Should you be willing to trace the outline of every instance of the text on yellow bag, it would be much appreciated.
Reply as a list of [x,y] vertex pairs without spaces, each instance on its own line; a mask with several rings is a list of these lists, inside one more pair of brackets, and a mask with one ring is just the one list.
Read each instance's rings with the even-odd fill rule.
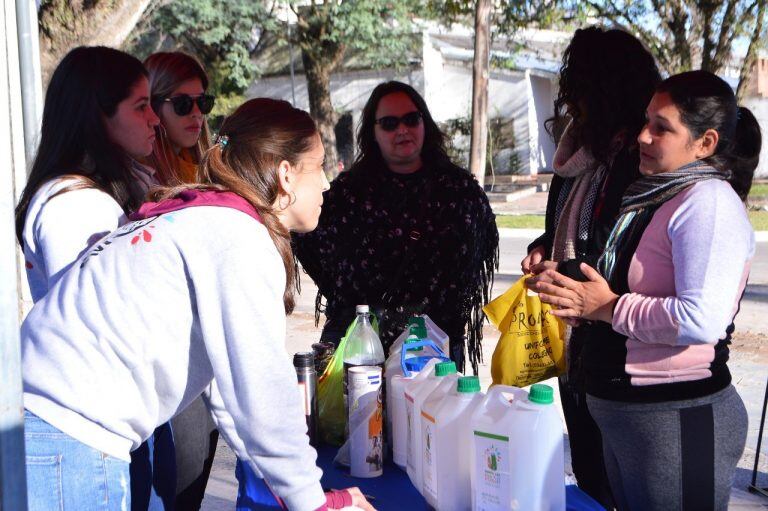
[[509,290],[486,305],[483,309],[490,320],[502,333],[492,357],[491,370],[493,384],[498,384],[524,387],[561,374],[565,371],[565,355],[564,351],[565,325],[562,320],[551,314],[551,306],[541,302],[539,296],[526,288],[525,281],[531,275],[526,275],[517,281]]

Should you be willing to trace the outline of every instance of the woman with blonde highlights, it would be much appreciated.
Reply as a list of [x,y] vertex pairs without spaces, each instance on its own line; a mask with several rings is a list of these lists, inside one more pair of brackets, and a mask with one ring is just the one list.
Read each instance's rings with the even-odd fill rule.
[[[98,479],[86,456],[108,459],[120,483],[107,488],[108,509],[120,509],[130,498],[126,483],[130,451],[205,391],[205,402],[227,443],[289,510],[310,511],[351,506],[372,509],[358,489],[323,494],[315,452],[309,444],[303,407],[293,367],[285,349],[285,315],[293,310],[296,273],[288,234],[316,228],[327,183],[323,170],[324,151],[316,127],[308,114],[280,100],[254,99],[241,106],[223,123],[219,142],[204,156],[200,184],[161,189],[153,194],[154,201],[143,205],[129,223],[105,238],[51,289],[30,313],[21,330],[24,397],[27,424],[34,421],[41,438],[26,440],[62,449],[76,448],[86,454],[80,458],[59,458],[61,495],[78,495],[78,502],[63,509],[84,509],[105,495],[80,489]],[[29,485],[29,498],[33,508],[54,490],[40,477]]]
[[207,93],[209,83],[207,75],[201,64],[193,56],[180,52],[159,52],[151,55],[143,62],[149,74],[152,107],[160,118],[161,124],[156,128],[157,134],[152,154],[148,159],[148,164],[157,170],[158,177],[164,184],[171,185],[196,182],[199,164],[202,156],[210,146],[210,134],[205,115],[210,113],[214,105],[215,97]]

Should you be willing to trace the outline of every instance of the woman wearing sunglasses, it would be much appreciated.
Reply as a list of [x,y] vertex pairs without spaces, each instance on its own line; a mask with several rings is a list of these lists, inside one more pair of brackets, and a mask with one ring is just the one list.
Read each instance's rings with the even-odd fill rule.
[[[208,85],[208,77],[201,65],[193,56],[180,52],[158,52],[149,56],[144,63],[148,72],[153,108],[160,118],[153,152],[147,162],[157,170],[158,178],[166,185],[198,182],[198,168],[201,157],[210,146],[210,135],[205,116],[213,109],[214,97],[206,93]],[[218,432],[202,400],[198,398],[182,413],[173,418],[172,425],[176,472],[174,485],[176,490],[176,509],[195,510],[200,508],[215,454]]]
[[641,177],[628,188],[622,202],[619,218],[595,267],[580,265],[588,281],[580,282],[549,269],[529,281],[544,301],[556,305],[555,316],[590,320],[582,356],[586,378],[587,406],[602,434],[607,473],[618,510],[727,510],[736,466],[743,451],[747,434],[747,412],[732,383],[727,364],[734,323],[755,251],[755,237],[744,205],[760,155],[761,131],[751,111],[738,106],[732,88],[722,79],[707,71],[692,71],[673,76],[661,82],[647,108],[647,120],[638,137]]
[[411,315],[426,313],[450,336],[451,356],[463,370],[466,345],[472,365],[476,371],[481,347],[483,313],[481,307],[489,298],[490,284],[497,261],[498,234],[494,217],[485,194],[470,173],[452,163],[446,152],[445,137],[432,118],[422,97],[409,85],[394,81],[381,84],[374,89],[363,110],[358,134],[359,152],[353,166],[335,179],[326,195],[318,230],[295,236],[297,255],[303,267],[319,287],[317,314],[321,312],[321,296],[327,301],[323,340],[338,343],[348,325],[355,318],[355,304],[370,303],[380,316],[381,339],[386,349],[402,331]]
[[208,78],[200,63],[192,56],[179,52],[159,52],[151,55],[145,60],[144,64],[149,74],[150,88],[152,95],[152,106],[162,122],[157,128],[157,136],[153,152],[148,162],[157,172],[159,179],[165,184],[194,183],[197,179],[197,171],[201,156],[210,146],[210,135],[205,116],[210,113],[214,105],[214,96],[207,94]]

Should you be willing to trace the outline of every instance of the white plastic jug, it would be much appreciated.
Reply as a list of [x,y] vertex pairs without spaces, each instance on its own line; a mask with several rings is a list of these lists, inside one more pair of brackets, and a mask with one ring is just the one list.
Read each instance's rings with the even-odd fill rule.
[[[419,372],[434,358],[439,362],[449,360],[441,349],[433,341],[426,339],[420,339],[419,336],[426,336],[426,329],[422,327],[411,327],[412,333],[401,347],[399,351],[393,354],[388,358],[385,366],[386,388],[386,416],[388,445],[392,448],[393,458],[398,465],[405,468],[407,458],[406,441],[407,436],[401,436],[402,442],[398,446],[400,450],[396,451],[395,440],[395,409],[402,404],[404,410],[404,403],[400,403],[404,382],[398,380],[409,379]],[[393,387],[395,381],[399,381],[397,392]],[[404,417],[402,424],[406,424]]]
[[442,349],[445,353],[449,353],[449,336],[425,314],[413,318],[409,325],[393,342],[389,348],[390,357],[397,351],[398,353],[403,343],[410,333],[410,327],[415,324],[419,326],[423,325],[426,329],[426,338],[430,339]]
[[428,372],[421,371],[412,381],[407,383],[404,390],[404,394],[406,409],[407,431],[407,472],[414,487],[421,493],[422,489],[422,468],[420,416],[423,402],[439,385],[443,385],[445,389],[440,395],[446,394],[455,383],[457,377],[455,363],[451,362],[444,362],[436,365],[434,371]]
[[449,394],[442,396],[434,392],[425,400],[421,414],[422,448],[423,495],[428,504],[439,511],[465,511],[471,508],[472,496],[470,479],[471,463],[471,443],[467,441],[471,433],[470,418],[483,399],[478,378],[474,376],[459,377]]
[[565,511],[565,496],[563,424],[555,407],[552,403],[553,389],[546,385],[537,384],[532,386],[530,393],[518,388],[498,385],[491,388],[471,418],[472,471],[472,511],[538,510],[543,511]]

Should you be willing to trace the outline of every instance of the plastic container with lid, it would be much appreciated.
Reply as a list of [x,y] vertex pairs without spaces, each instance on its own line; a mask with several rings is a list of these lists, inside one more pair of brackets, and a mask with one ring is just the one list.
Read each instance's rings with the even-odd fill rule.
[[470,479],[471,461],[471,444],[468,440],[471,435],[470,419],[475,410],[483,400],[478,376],[465,376],[460,378],[445,396],[434,390],[424,402],[421,413],[423,495],[429,505],[441,511],[463,511],[471,508],[472,496]]
[[458,376],[454,362],[442,362],[434,366],[434,371],[420,373],[411,381],[405,385],[404,394],[406,409],[407,431],[407,472],[411,481],[419,492],[422,492],[422,451],[421,418],[422,406],[426,398],[436,391],[438,395],[445,395],[456,382]]
[[386,388],[388,444],[392,446],[393,458],[396,464],[402,468],[407,468],[407,455],[408,421],[404,391],[406,383],[413,379],[416,375],[427,367],[431,367],[436,363],[450,361],[432,341],[420,340],[417,336],[424,328],[412,327],[411,331],[415,333],[406,340],[400,354],[399,367],[387,366]]
[[547,385],[536,384],[530,387],[530,393],[518,388],[498,385],[491,388],[472,416],[471,421],[472,468],[471,475],[473,500],[472,509],[476,511],[523,509],[533,509],[545,511],[561,511],[565,509],[565,495],[563,425],[559,414],[553,402],[553,389]]

